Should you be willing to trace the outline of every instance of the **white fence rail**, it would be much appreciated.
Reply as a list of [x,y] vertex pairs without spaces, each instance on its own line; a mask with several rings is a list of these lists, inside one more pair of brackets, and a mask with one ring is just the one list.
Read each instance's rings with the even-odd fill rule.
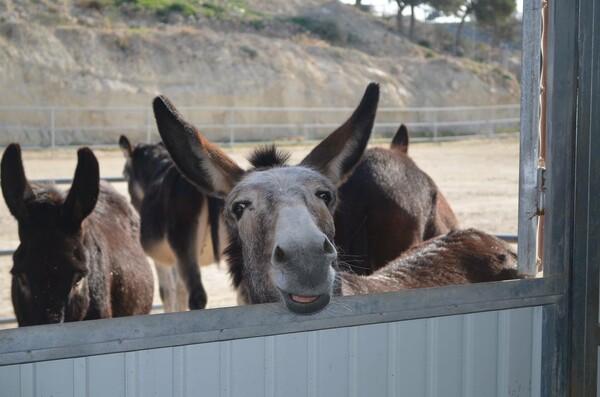
[[[151,107],[115,107],[1,106],[0,111],[0,146],[16,141],[26,146],[55,148],[59,146],[84,145],[98,146],[115,144],[122,133],[134,140],[151,142],[159,140]],[[211,140],[224,144],[231,144],[264,141],[280,141],[299,142],[317,140],[322,138],[349,116],[353,109],[348,107],[262,107],[188,106],[179,108],[186,118],[192,122]],[[486,106],[379,108],[373,138],[384,139],[393,136],[400,123],[406,124],[411,130],[411,140],[440,140],[476,136],[492,136],[503,133],[513,133],[519,130],[519,104]]]

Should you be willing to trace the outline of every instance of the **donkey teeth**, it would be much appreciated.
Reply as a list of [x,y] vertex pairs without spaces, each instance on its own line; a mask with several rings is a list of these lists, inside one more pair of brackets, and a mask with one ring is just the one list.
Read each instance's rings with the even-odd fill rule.
[[296,302],[306,304],[304,303],[309,303],[313,302],[318,299],[318,296],[308,296],[308,297],[291,294],[290,295],[291,299]]

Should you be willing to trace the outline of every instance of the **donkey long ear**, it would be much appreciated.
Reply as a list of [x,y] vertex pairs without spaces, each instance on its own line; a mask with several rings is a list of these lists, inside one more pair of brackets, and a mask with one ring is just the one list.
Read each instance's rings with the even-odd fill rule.
[[409,143],[409,136],[407,128],[404,124],[401,124],[393,139],[391,143],[390,149],[399,151],[407,155]]
[[300,165],[311,167],[321,172],[337,184],[342,182],[345,175],[353,169],[360,159],[367,145],[373,126],[379,98],[379,85],[371,82],[368,86],[360,103],[350,118],[340,127],[332,133],[309,153],[302,161]]
[[61,208],[61,213],[66,224],[71,227],[76,229],[80,227],[83,221],[94,209],[99,195],[99,183],[100,181],[98,161],[92,151],[88,148],[82,148],[78,150],[78,161],[72,185],[67,197]]
[[33,190],[26,178],[22,162],[21,151],[19,144],[15,143],[11,143],[6,149],[3,155],[1,163],[1,172],[0,172],[2,192],[8,208],[13,216],[18,220],[25,220],[28,216],[26,201],[34,196]]
[[127,160],[131,159],[133,151],[133,146],[129,140],[125,135],[121,135],[119,139],[119,146],[124,155]]
[[214,196],[223,197],[228,194],[243,174],[243,170],[222,151],[203,137],[191,124],[186,121],[167,98],[163,96],[157,96],[153,102],[153,106],[158,129],[164,143],[170,155],[183,174],[206,193]]

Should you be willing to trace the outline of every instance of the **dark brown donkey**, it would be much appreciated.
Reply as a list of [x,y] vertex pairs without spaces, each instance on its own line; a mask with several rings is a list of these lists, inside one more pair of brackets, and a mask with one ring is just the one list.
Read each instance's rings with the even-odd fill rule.
[[235,286],[244,290],[248,303],[283,301],[289,310],[303,314],[313,313],[325,308],[332,295],[378,292],[425,286],[467,283],[516,277],[514,253],[502,242],[484,233],[471,230],[453,233],[432,240],[370,276],[361,276],[339,271],[336,249],[332,243],[335,230],[333,216],[337,202],[337,186],[359,161],[364,151],[373,126],[379,95],[379,86],[371,83],[351,118],[314,148],[298,166],[285,166],[287,156],[273,148],[264,148],[255,152],[250,159],[253,169],[245,171],[185,121],[165,96],[154,99],[154,110],[160,134],[173,159],[185,175],[205,191],[225,198],[224,214],[231,242],[227,250],[230,272]]
[[100,180],[98,163],[91,149],[83,148],[78,151],[78,162],[72,186],[67,195],[50,184],[29,183],[25,176],[19,145],[13,143],[6,148],[1,161],[1,187],[7,206],[18,222],[20,244],[13,256],[12,281],[12,302],[19,326],[24,326],[144,314],[150,313],[153,296],[153,278],[150,266],[139,242],[139,217],[129,203],[107,183]]
[[223,203],[221,199],[208,197],[196,188],[175,166],[163,144],[142,144],[132,145],[127,137],[121,135],[119,145],[126,159],[124,171],[132,204],[139,211],[141,219],[141,242],[145,251],[155,262],[159,284],[159,290],[165,312],[182,311],[188,309],[201,309],[206,306],[207,298],[201,279],[198,259],[201,253],[207,233],[210,227],[212,237],[214,258],[219,262],[220,256],[218,228],[219,216]]
[[393,139],[389,149],[375,148],[366,150],[363,158],[348,179],[337,191],[340,201],[334,217],[336,230],[335,241],[340,250],[339,256],[340,262],[358,274],[369,274],[385,265],[410,247],[436,236],[445,234],[452,230],[458,229],[458,222],[448,203],[431,178],[417,166],[408,155],[409,137],[407,128],[402,124]]

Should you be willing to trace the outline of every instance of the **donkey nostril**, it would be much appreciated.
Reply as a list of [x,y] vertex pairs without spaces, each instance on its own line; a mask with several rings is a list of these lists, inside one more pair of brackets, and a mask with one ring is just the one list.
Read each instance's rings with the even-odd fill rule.
[[323,249],[326,253],[331,254],[335,253],[335,250],[333,246],[327,238],[325,238],[323,245]]
[[286,256],[284,251],[278,246],[276,246],[274,253],[274,257],[277,262],[283,262],[286,260]]

